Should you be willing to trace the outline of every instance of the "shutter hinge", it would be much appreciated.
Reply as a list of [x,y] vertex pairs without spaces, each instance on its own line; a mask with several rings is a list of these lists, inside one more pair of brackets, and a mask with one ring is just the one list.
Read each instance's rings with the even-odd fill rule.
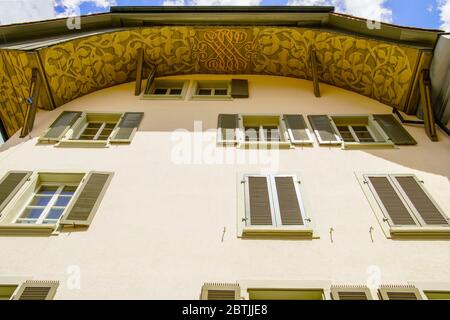
[[310,222],[312,221],[311,218],[306,218],[305,221]]
[[420,183],[424,184],[425,182],[423,180],[419,180]]
[[299,180],[296,181],[298,182],[296,183],[301,184],[301,181]]
[[368,181],[366,180],[363,181],[364,184],[368,184]]
[[245,182],[245,180],[241,180],[241,184],[244,184]]
[[241,218],[242,222],[247,222],[248,220],[248,218],[242,218],[242,220]]
[[389,222],[389,219],[384,217],[383,220],[383,222]]

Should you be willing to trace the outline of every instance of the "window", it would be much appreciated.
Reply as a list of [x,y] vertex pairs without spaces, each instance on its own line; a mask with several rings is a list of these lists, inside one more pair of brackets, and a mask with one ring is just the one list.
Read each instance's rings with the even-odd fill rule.
[[373,298],[370,289],[364,286],[331,286],[331,295],[333,300],[373,300]]
[[377,174],[375,175],[365,174],[362,179],[364,189],[368,196],[380,222],[389,237],[411,237],[415,236],[436,237],[442,236],[447,237],[450,233],[449,219],[434,200],[425,189],[423,181],[421,181],[413,175],[403,174]]
[[56,293],[57,289],[59,285],[59,281],[46,281],[28,280],[22,283],[0,284],[0,300],[52,300]]
[[17,285],[8,285],[0,284],[0,300],[10,300],[13,296],[17,288]]
[[202,287],[201,296],[201,300],[240,300],[240,289],[239,285],[235,284],[217,283],[205,283]]
[[378,294],[381,300],[422,300],[422,297],[418,289],[412,286],[382,286],[379,290]]
[[37,173],[13,171],[8,173],[0,182],[0,189],[4,191],[6,196],[0,199],[1,216],[0,223],[0,235],[49,235],[58,231],[69,230],[86,229],[90,224],[112,177],[112,173],[102,172],[76,173],[67,173],[41,172]]
[[192,99],[196,99],[200,100],[205,99],[224,99],[226,100],[231,99],[231,85],[230,81],[194,81],[191,96]]
[[112,113],[101,113],[87,112],[63,111],[60,115],[43,134],[38,141],[42,143],[56,143],[56,146],[65,147],[105,147],[112,143],[130,143],[136,132],[144,114],[140,112]]
[[274,175],[250,174],[244,174],[241,183],[243,187],[240,200],[241,206],[238,218],[240,234],[244,237],[261,236],[270,236],[312,237],[312,230],[310,224],[310,220],[306,214],[305,208],[302,199],[299,180],[296,175],[288,175],[278,174]]
[[325,298],[323,290],[294,289],[248,289],[249,300],[325,300]]
[[147,88],[144,94],[144,99],[183,99],[187,90],[189,82],[182,80],[166,80],[158,79],[153,81],[152,85]]

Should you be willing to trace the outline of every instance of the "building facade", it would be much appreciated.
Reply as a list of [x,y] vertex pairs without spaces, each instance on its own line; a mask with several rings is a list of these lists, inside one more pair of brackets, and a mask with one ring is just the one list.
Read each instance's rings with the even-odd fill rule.
[[[420,49],[411,42],[427,43],[430,31],[419,31],[395,46],[366,34],[329,36],[316,26],[290,30],[263,19],[265,12],[243,13],[237,18],[225,10],[211,15],[218,26],[208,31],[193,21],[191,27],[162,27],[157,36],[150,35],[156,27],[146,27],[140,15],[176,25],[175,16],[184,19],[185,12],[123,12],[121,29],[50,40],[38,35],[31,43],[17,39],[1,49],[4,66],[17,54],[38,55],[40,87],[39,96],[23,93],[38,102],[39,111],[29,122],[30,111],[22,112],[23,120],[8,109],[13,98],[2,92],[2,122],[10,138],[0,148],[0,298],[71,299],[448,299],[450,295],[450,183],[450,139],[438,126],[434,142],[426,130],[415,115],[420,107],[418,75],[431,62],[432,52]],[[312,12],[299,7],[296,12],[279,13],[287,21],[307,21],[340,18],[355,24],[354,18],[342,17],[325,8]],[[316,57],[306,59],[299,39],[315,43]],[[188,56],[185,47],[167,43],[174,37],[195,44]],[[255,53],[247,56],[240,51],[251,35]],[[126,53],[137,42],[149,46],[127,58]],[[242,19],[258,25],[241,30]],[[115,44],[128,41],[124,54]],[[31,68],[23,71],[34,86]],[[97,53],[102,47],[101,65],[96,67]],[[5,68],[10,84],[18,80]],[[370,68],[371,79],[365,80],[365,69]],[[29,101],[24,110],[31,110],[35,101]],[[136,34],[124,39],[125,29]],[[315,78],[314,58],[320,75]],[[141,21],[140,27],[125,25]],[[138,33],[147,37],[136,41]]]

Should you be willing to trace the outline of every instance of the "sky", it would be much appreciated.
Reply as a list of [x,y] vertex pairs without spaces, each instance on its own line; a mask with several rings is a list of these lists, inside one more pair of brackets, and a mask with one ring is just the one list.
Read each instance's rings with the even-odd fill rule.
[[262,5],[330,5],[335,6],[337,12],[345,13],[373,20],[382,21],[401,25],[444,30],[450,32],[450,0],[149,0],[19,0],[0,0],[0,25],[48,19],[59,17],[90,14],[109,11],[110,5]]

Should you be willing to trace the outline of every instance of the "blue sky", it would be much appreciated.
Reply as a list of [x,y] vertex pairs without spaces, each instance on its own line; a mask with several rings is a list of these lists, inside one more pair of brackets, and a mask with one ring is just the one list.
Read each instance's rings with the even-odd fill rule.
[[149,0],[22,0],[0,0],[0,24],[5,24],[48,19],[67,15],[96,13],[109,11],[109,5],[152,5],[183,4],[187,5],[200,4],[206,5],[215,4],[232,4],[280,5],[294,4],[309,5],[334,5],[337,11],[357,16],[390,22],[401,25],[436,29],[440,28],[450,32],[450,0]]

